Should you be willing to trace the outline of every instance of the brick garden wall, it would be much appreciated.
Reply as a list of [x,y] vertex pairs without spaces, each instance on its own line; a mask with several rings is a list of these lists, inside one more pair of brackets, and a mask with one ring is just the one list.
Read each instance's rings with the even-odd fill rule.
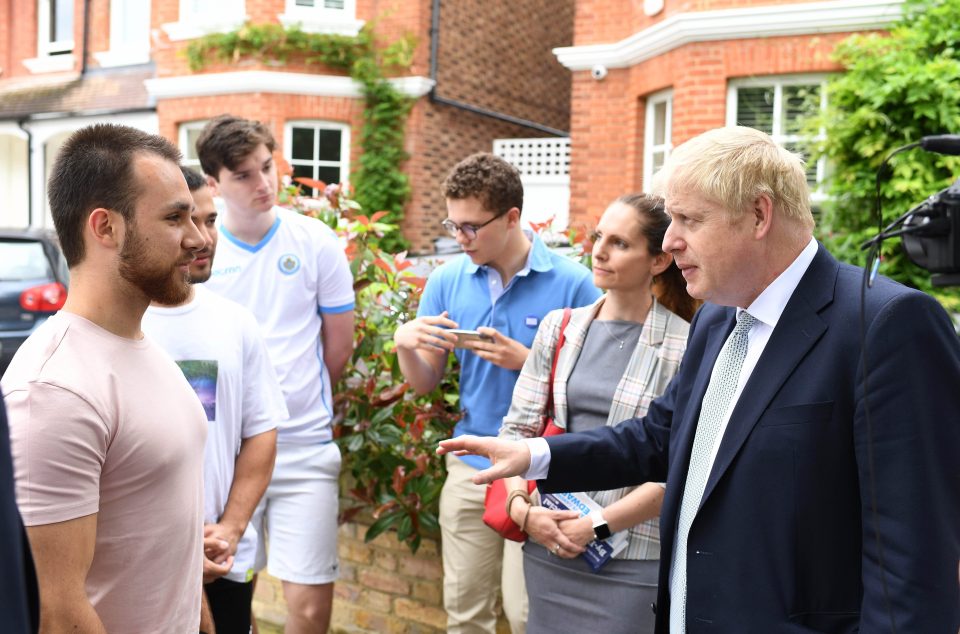
[[[445,631],[446,615],[442,606],[442,567],[437,540],[425,539],[415,556],[390,533],[382,534],[369,544],[362,541],[366,526],[349,523],[341,526],[339,532],[340,579],[336,583],[331,632],[346,634],[432,634]],[[259,578],[254,603],[255,614],[263,622],[281,626],[286,620],[280,581],[263,573]],[[510,629],[502,618],[497,631],[506,634]]]

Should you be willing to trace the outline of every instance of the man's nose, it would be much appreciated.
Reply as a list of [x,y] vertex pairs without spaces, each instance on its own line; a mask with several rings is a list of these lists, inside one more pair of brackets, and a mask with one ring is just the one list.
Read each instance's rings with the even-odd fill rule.
[[662,250],[667,253],[672,253],[681,249],[681,240],[677,235],[677,231],[675,228],[675,223],[672,221],[665,232],[662,244]]
[[203,248],[208,248],[212,246],[213,242],[213,230],[207,227],[198,227],[200,233],[203,240]]
[[191,222],[188,227],[184,236],[183,243],[184,247],[191,251],[201,251],[207,244],[211,243],[203,233],[199,230],[195,224]]

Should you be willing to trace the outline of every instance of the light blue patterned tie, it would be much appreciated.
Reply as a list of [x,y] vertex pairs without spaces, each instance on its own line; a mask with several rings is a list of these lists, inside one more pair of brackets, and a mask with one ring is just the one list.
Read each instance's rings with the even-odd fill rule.
[[741,369],[748,349],[748,333],[757,319],[743,310],[738,316],[736,325],[723,346],[715,364],[703,401],[693,444],[679,515],[671,585],[670,634],[684,634],[686,622],[687,566],[687,544],[689,531],[700,504],[712,465],[711,455],[723,420],[737,386]]

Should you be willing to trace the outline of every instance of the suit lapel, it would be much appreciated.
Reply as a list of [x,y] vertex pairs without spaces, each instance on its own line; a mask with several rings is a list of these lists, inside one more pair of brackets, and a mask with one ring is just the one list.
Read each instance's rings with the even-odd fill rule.
[[668,469],[667,487],[661,519],[665,546],[671,547],[667,542],[672,542],[682,494],[685,484],[693,441],[703,399],[715,362],[724,343],[736,322],[734,309],[725,309],[726,316],[709,328],[702,358],[713,362],[700,364],[685,412],[678,423],[676,439],[671,441],[671,453]]
[[728,468],[773,398],[809,351],[826,331],[827,325],[818,314],[821,308],[832,300],[838,267],[837,262],[821,247],[789,301],[746,384],[732,413],[723,437],[701,501],[701,508]]

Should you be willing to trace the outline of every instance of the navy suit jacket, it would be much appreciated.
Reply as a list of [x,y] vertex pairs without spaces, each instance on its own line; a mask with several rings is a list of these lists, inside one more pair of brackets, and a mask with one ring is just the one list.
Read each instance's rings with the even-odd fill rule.
[[0,398],[0,631],[11,634],[18,634],[37,631],[39,620],[38,594],[33,561],[19,512],[16,504],[8,427],[5,408]]
[[[864,322],[868,374],[865,400],[859,323],[862,269],[838,263],[821,245],[773,332],[732,413],[688,539],[687,631],[752,633],[849,632],[890,632],[891,617],[898,633],[956,634],[960,625],[958,562],[960,555],[960,343],[944,310],[930,297],[880,277],[866,295]],[[693,320],[684,362],[665,394],[653,402],[646,416],[588,432],[548,438],[552,458],[548,477],[538,484],[543,491],[608,489],[648,481],[667,481],[661,517],[662,550],[656,632],[669,630],[669,575],[681,499],[700,408],[714,362],[735,321],[735,309],[706,304]]]

